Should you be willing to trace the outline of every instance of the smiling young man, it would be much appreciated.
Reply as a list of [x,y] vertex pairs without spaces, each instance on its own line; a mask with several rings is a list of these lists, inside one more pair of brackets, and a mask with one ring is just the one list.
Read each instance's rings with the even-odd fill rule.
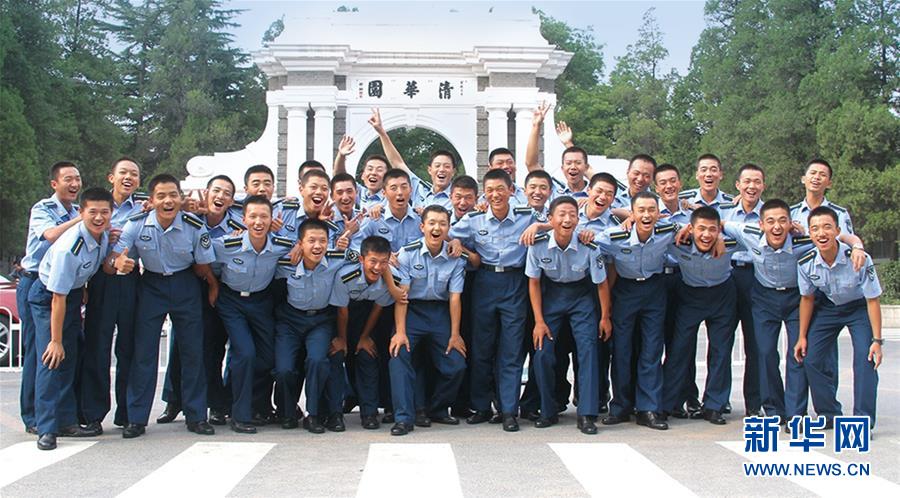
[[77,422],[74,382],[79,340],[82,333],[81,304],[85,285],[100,268],[108,247],[107,231],[112,213],[112,195],[99,187],[85,190],[82,196],[81,217],[83,221],[64,232],[48,250],[40,262],[39,279],[30,287],[28,299],[35,326],[35,351],[40,352],[35,387],[35,414],[38,437],[37,445],[40,450],[55,450],[57,435],[78,437],[99,435],[99,431],[80,427]]
[[[263,196],[272,203],[273,208],[272,231],[278,236],[296,239],[296,231],[299,223],[296,219],[300,204],[294,200],[274,199],[275,185],[274,172],[267,166],[259,164],[246,169],[244,176],[244,187],[245,197],[256,195]],[[240,220],[242,216],[243,199],[235,195],[230,211],[234,219]]]
[[699,188],[685,191],[680,194],[680,198],[692,205],[699,205],[712,207],[721,210],[733,204],[733,197],[721,191],[719,187],[724,174],[720,159],[713,154],[704,154],[698,157],[695,176],[699,184]]
[[631,201],[639,192],[648,191],[650,185],[657,165],[656,161],[653,157],[646,154],[637,154],[630,159],[626,174],[628,183],[627,188],[618,188],[615,200],[611,206],[618,217],[624,220],[630,216]]
[[792,220],[799,223],[808,230],[808,218],[811,210],[821,206],[830,208],[838,215],[839,227],[843,233],[854,233],[851,219],[848,210],[831,202],[825,197],[826,191],[832,187],[833,171],[831,165],[825,160],[818,157],[807,162],[805,173],[801,180],[804,185],[806,191],[804,200],[790,207]]
[[379,218],[366,218],[363,222],[358,236],[362,239],[374,235],[381,236],[390,242],[392,252],[397,253],[403,245],[407,244],[421,237],[421,223],[420,218],[411,207],[409,201],[412,193],[409,175],[403,169],[395,168],[386,173],[384,179],[384,190],[388,205],[385,214]]
[[188,431],[210,436],[215,431],[207,421],[207,400],[204,373],[201,278],[209,284],[208,301],[214,302],[219,286],[209,265],[215,258],[209,234],[201,220],[181,211],[183,197],[177,178],[161,173],[149,181],[151,211],[134,216],[127,222],[115,247],[104,263],[106,273],[129,273],[134,265],[128,254],[141,259],[144,270],[140,277],[134,341],[134,357],[127,388],[128,408],[128,423],[123,432],[124,438],[135,438],[144,435],[156,389],[160,333],[166,314],[170,316],[182,366],[182,399]]
[[51,166],[49,174],[50,186],[55,191],[51,197],[41,200],[32,207],[28,227],[25,254],[21,261],[22,270],[16,289],[16,300],[22,328],[22,379],[20,389],[20,413],[27,433],[37,434],[35,415],[35,377],[37,370],[37,358],[34,345],[35,333],[34,324],[28,302],[28,295],[31,287],[38,279],[38,269],[42,258],[51,245],[67,230],[81,221],[77,205],[74,204],[82,185],[79,171],[75,164],[67,161],[60,161]]
[[[564,183],[554,178],[551,183],[552,189],[548,196],[551,199],[564,195],[578,199],[587,197],[588,181],[586,177],[590,170],[587,153],[584,149],[575,146],[570,142],[563,141],[566,147],[562,154],[561,171],[564,178]],[[539,160],[540,150],[541,131],[545,116],[549,110],[549,106],[545,101],[535,109],[533,113],[532,124],[526,149],[525,163],[530,173],[544,169]]]
[[[503,170],[511,179],[513,183],[512,191],[510,195],[514,205],[521,206],[528,204],[527,197],[523,188],[519,187],[515,182],[516,174],[516,161],[512,151],[507,148],[501,147],[492,150],[489,154],[488,170],[498,169]],[[484,194],[479,198],[479,202],[487,202]]]
[[808,219],[809,232],[816,247],[798,260],[798,282],[801,297],[799,311],[799,337],[794,348],[795,360],[803,363],[809,383],[812,399],[817,415],[826,418],[826,429],[833,427],[833,418],[842,414],[842,407],[837,398],[838,368],[836,351],[838,336],[845,326],[849,329],[853,351],[853,414],[869,417],[870,427],[875,426],[878,377],[877,369],[883,360],[880,297],[882,291],[873,263],[867,254],[863,267],[855,268],[852,261],[852,249],[837,239],[841,229],[838,214],[829,207],[820,206],[810,211]]
[[[535,372],[541,399],[540,417],[534,426],[542,429],[558,423],[556,394],[557,382],[555,339],[565,322],[569,323],[575,343],[575,352],[578,358],[578,392],[577,427],[583,434],[596,434],[595,420],[599,412],[599,382],[598,340],[607,341],[613,331],[609,313],[611,305],[604,260],[597,245],[591,242],[584,244],[574,237],[578,222],[578,205],[572,197],[560,196],[550,203],[550,223],[553,229],[528,249],[525,274],[529,279],[529,295],[535,323],[533,332]],[[598,300],[601,304],[602,316],[598,307]]]

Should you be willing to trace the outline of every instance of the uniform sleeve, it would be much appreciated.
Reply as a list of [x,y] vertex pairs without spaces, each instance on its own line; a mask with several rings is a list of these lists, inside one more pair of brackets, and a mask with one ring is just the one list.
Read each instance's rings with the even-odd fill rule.
[[52,214],[42,203],[39,203],[32,208],[29,223],[29,228],[41,241],[45,240],[42,234],[47,230],[56,227],[57,223]]
[[871,259],[871,257],[867,255],[865,268],[860,270],[861,276],[861,287],[865,298],[870,299],[878,298],[882,293],[882,289],[876,271],[874,264]]
[[813,285],[812,281],[809,277],[809,275],[803,265],[798,265],[797,272],[798,270],[798,287],[800,295],[804,296],[808,296],[813,294],[815,290],[815,286]]
[[525,275],[530,278],[539,278],[542,273],[539,263],[537,254],[535,250],[535,246],[531,245],[527,250],[526,256]]
[[363,220],[357,233],[353,238],[359,240],[359,244],[361,245],[362,240],[370,236],[374,233],[375,227],[375,220],[367,216]]
[[44,256],[44,259],[49,260],[50,265],[49,280],[46,287],[50,291],[57,294],[68,295],[72,289],[75,279],[78,262],[76,256],[70,251],[68,246],[53,245]]
[[742,240],[743,228],[747,225],[742,223],[731,221],[726,221],[723,225],[723,233],[727,236],[735,239]]
[[610,227],[596,234],[595,235],[594,241],[605,254],[610,255],[614,252],[613,249],[612,242],[609,236],[611,230],[618,229],[617,227]]
[[140,232],[143,222],[133,221],[128,221],[124,226],[120,235],[119,239],[112,250],[115,252],[120,254],[127,249],[131,250]]
[[[299,227],[297,221],[297,216],[298,210],[294,209],[282,209],[281,216],[282,216],[283,226],[279,233],[279,235],[296,241],[299,233]],[[293,227],[293,230],[290,230],[286,227]]]
[[465,277],[465,264],[464,260],[458,259],[456,264],[453,269],[450,280],[448,289],[450,293],[462,293],[464,289]]
[[599,247],[591,251],[591,258],[590,271],[592,282],[595,284],[600,284],[607,279],[605,256]]
[[390,293],[386,289],[375,301],[375,303],[383,307],[389,306],[394,304],[394,300]]
[[338,307],[347,307],[349,303],[349,294],[347,286],[342,280],[341,272],[336,272],[329,302],[330,305]]
[[216,263],[227,263],[228,259],[225,254],[224,237],[220,237],[212,240],[212,246]]
[[845,232],[850,234],[854,234],[852,222],[849,212],[845,211],[839,215],[840,226],[841,230]]
[[213,262],[216,260],[214,251],[212,247],[212,241],[208,231],[204,228],[198,230],[194,235],[193,247],[194,251],[194,259],[197,264],[208,264]]
[[296,270],[296,266],[278,264],[277,264],[275,274],[274,278],[278,279],[282,279],[287,278]]
[[470,215],[465,215],[460,219],[458,220],[456,224],[451,227],[449,234],[451,239],[459,239],[462,244],[467,247],[471,247],[472,221]]
[[400,285],[410,285],[411,279],[409,273],[410,256],[408,251],[401,250],[397,258],[398,260],[398,267],[392,269],[395,275],[401,279]]

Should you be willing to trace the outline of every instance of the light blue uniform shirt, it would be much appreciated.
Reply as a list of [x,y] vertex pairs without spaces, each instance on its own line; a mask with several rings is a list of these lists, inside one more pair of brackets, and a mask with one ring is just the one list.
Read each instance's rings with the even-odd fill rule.
[[401,220],[396,217],[388,206],[382,215],[380,219],[375,219],[367,218],[363,223],[359,231],[361,240],[373,235],[381,236],[389,241],[393,252],[398,252],[402,246],[422,237],[422,233],[420,229],[421,221],[420,217],[414,212],[412,208],[408,208],[406,213]]
[[368,188],[357,182],[357,207],[367,211],[374,206],[380,205],[387,209],[387,201],[382,190],[376,191],[373,195],[369,192]]
[[678,230],[678,225],[666,222],[658,222],[649,238],[644,242],[639,242],[637,230],[623,231],[616,227],[610,227],[596,236],[595,241],[603,252],[608,255],[614,261],[618,275],[627,279],[642,280],[662,272],[668,249],[672,243]]
[[[276,235],[290,239],[295,242],[299,239],[299,228],[309,217],[303,209],[298,210],[300,211],[295,211],[294,225],[293,230],[285,232],[286,225],[281,231],[276,233]],[[334,221],[328,220],[322,220],[328,228],[328,233],[327,235],[329,247],[334,247],[337,240],[343,232],[339,226]],[[286,235],[281,234],[286,233]]]
[[355,251],[333,250],[328,250],[318,265],[312,270],[307,270],[301,261],[296,267],[283,257],[278,263],[277,277],[286,278],[288,294],[287,301],[290,305],[299,310],[306,311],[320,310],[329,305],[334,284],[335,275],[347,264],[358,262],[359,256]]
[[698,204],[703,206],[712,207],[718,210],[722,214],[724,209],[726,209],[733,204],[734,197],[719,190],[717,190],[716,196],[712,202],[706,202],[703,198],[700,189],[696,189],[683,190],[679,195],[679,200],[686,200],[693,205]]
[[462,293],[465,279],[465,258],[453,258],[447,255],[447,242],[443,243],[440,252],[433,257],[422,239],[404,246],[398,255],[398,264],[397,273],[401,281],[401,285],[409,285],[408,299],[416,300],[448,301],[451,293]]
[[[279,199],[271,201],[272,207],[272,220],[282,217],[283,227],[274,234],[278,236],[289,238],[296,240],[300,222],[297,221],[298,212],[303,209],[300,202],[292,200]],[[235,199],[229,211],[233,219],[240,222],[243,218],[243,202],[247,197],[245,193],[240,199]]]
[[248,232],[244,232],[240,237],[230,238],[214,238],[213,243],[216,259],[216,264],[221,270],[221,281],[234,291],[241,293],[252,293],[264,290],[273,280],[278,260],[289,252],[295,243],[289,239],[270,234],[263,249],[258,252],[253,248]]
[[[514,184],[513,187],[513,191],[510,196],[510,200],[511,204],[524,206],[528,204],[528,199],[524,189],[518,185]],[[482,193],[478,198],[478,203],[486,203],[487,201],[485,195]]]
[[50,292],[67,295],[70,291],[84,286],[101,267],[108,250],[108,234],[104,231],[99,242],[90,234],[82,221],[65,231],[47,251],[40,263],[39,270],[39,278]]
[[33,272],[37,271],[42,258],[52,243],[43,238],[44,232],[78,216],[78,206],[74,204],[67,210],[54,194],[49,198],[41,200],[32,207],[30,215],[25,254],[21,261],[21,265],[25,271]]
[[797,274],[795,270],[798,259],[813,247],[811,240],[808,236],[788,236],[783,246],[776,250],[769,245],[763,232],[754,224],[743,224],[735,222],[726,222],[724,228],[725,234],[742,242],[754,265],[754,275],[763,287],[781,290],[798,287]]
[[560,196],[569,196],[575,198],[575,199],[588,197],[588,182],[586,181],[583,189],[575,191],[570,188],[567,183],[560,180],[554,177],[551,177],[552,181],[551,186],[551,193],[549,199],[551,201]]
[[[691,212],[680,208],[680,198],[679,200],[679,209],[673,213],[665,205],[661,199],[658,205],[661,217],[660,219],[672,223],[677,223],[680,227],[690,223]],[[678,267],[678,262],[675,257],[668,253],[665,267],[670,268]]]
[[528,248],[526,260],[525,274],[530,278],[540,278],[542,274],[554,282],[563,283],[579,282],[589,275],[593,284],[599,284],[607,279],[604,258],[598,246],[594,243],[582,244],[574,234],[566,248],[559,246],[552,230],[536,237],[535,244]]
[[[826,197],[820,205],[833,209],[837,215],[839,228],[845,233],[854,234],[851,218],[848,211],[845,208],[830,202]],[[808,217],[811,210],[805,199],[799,203],[792,206],[790,211],[791,219],[800,223],[808,232],[809,228],[808,221]]]
[[798,281],[800,294],[804,296],[812,295],[816,290],[820,291],[837,306],[864,298],[869,299],[877,298],[883,293],[871,258],[866,254],[866,264],[859,271],[855,271],[850,257],[851,247],[839,241],[838,253],[833,265],[829,266],[822,258],[817,248],[813,249],[800,258],[798,262]]
[[[720,208],[721,220],[724,222],[736,222],[746,224],[759,225],[761,208],[763,204],[763,200],[759,200],[752,210],[748,212],[744,210],[742,202],[737,205],[728,206]],[[733,261],[750,262],[754,261],[751,254],[747,251],[737,251],[733,256]]]
[[225,237],[237,230],[247,230],[247,228],[242,222],[242,216],[240,217],[236,216],[232,211],[227,210],[222,220],[216,225],[210,226],[207,215],[200,217],[208,231],[212,239],[216,239]]
[[412,192],[411,200],[413,208],[423,208],[432,205],[439,205],[448,210],[452,210],[452,202],[450,196],[451,187],[449,185],[442,192],[434,192],[432,184],[421,179],[416,175],[411,172],[410,177]]
[[744,247],[735,238],[725,237],[726,254],[714,259],[711,252],[704,253],[698,250],[692,239],[689,243],[678,245],[672,244],[669,248],[669,255],[678,261],[681,271],[681,276],[684,283],[690,287],[705,288],[717,286],[728,280],[732,273],[731,260],[736,251]]
[[113,201],[113,209],[110,224],[112,228],[117,228],[121,229],[131,217],[140,214],[143,210],[143,202],[147,202],[148,198],[146,194],[138,193],[134,193],[121,203],[117,205]]
[[[336,208],[331,221],[338,229],[329,232],[329,235],[335,232],[334,242],[330,243],[334,245],[341,234],[343,234],[346,229],[346,224],[343,215]],[[349,248],[359,252],[363,238],[361,228],[366,218],[364,218],[359,222],[360,224],[359,229],[350,237],[349,244]],[[351,219],[355,218],[360,213],[360,209],[354,209],[351,215]]]
[[494,215],[492,208],[488,208],[488,212],[470,212],[450,228],[450,238],[459,239],[463,245],[477,252],[481,258],[483,264],[506,267],[524,267],[527,248],[519,243],[519,239],[524,231],[533,223],[538,221],[538,214],[532,209],[526,206],[515,208],[511,205],[505,218],[501,220]]
[[607,208],[598,216],[590,219],[584,207],[579,211],[578,232],[586,229],[592,231],[597,234],[608,228],[617,226],[621,224],[621,221],[616,216],[612,214],[611,208]]
[[[350,301],[372,301],[383,307],[391,305],[394,301],[389,292],[383,278],[379,278],[374,282],[370,284],[366,279],[360,263],[346,265],[336,274],[330,300],[330,305],[340,307],[347,307]],[[399,278],[394,277],[396,285],[400,284]]]
[[122,253],[125,249],[129,249],[129,257],[135,259],[140,258],[144,268],[152,272],[167,275],[186,269],[194,263],[201,264],[208,264],[215,261],[215,255],[209,234],[201,220],[187,213],[179,213],[168,228],[164,230],[159,224],[156,209],[133,217],[127,222],[115,247],[115,252]]

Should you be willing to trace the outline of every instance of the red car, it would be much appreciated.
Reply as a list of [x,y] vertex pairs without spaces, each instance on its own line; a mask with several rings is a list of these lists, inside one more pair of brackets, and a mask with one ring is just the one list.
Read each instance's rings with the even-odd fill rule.
[[[0,275],[0,367],[20,366],[19,325],[20,321],[16,301],[16,282],[1,274]],[[16,331],[11,327],[16,324]]]

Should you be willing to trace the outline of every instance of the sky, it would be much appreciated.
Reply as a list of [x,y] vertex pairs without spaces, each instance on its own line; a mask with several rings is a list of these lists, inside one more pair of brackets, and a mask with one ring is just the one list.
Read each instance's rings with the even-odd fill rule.
[[[572,26],[590,31],[598,42],[604,45],[605,77],[614,68],[616,57],[624,55],[628,45],[635,42],[643,13],[654,6],[657,20],[664,35],[664,44],[670,55],[660,68],[665,72],[672,68],[685,75],[690,62],[690,53],[704,27],[703,1],[619,1],[562,1],[518,2],[523,4],[536,7],[551,16]],[[234,20],[242,26],[232,29],[235,45],[248,52],[260,49],[262,36],[271,23],[285,14],[290,14],[300,8],[317,12],[333,11],[339,6],[357,7],[361,13],[371,9],[403,9],[403,2],[383,2],[348,0],[335,2],[287,0],[225,0],[222,7],[245,10]],[[486,5],[501,4],[495,0],[478,2],[440,2],[450,8],[478,3]]]

